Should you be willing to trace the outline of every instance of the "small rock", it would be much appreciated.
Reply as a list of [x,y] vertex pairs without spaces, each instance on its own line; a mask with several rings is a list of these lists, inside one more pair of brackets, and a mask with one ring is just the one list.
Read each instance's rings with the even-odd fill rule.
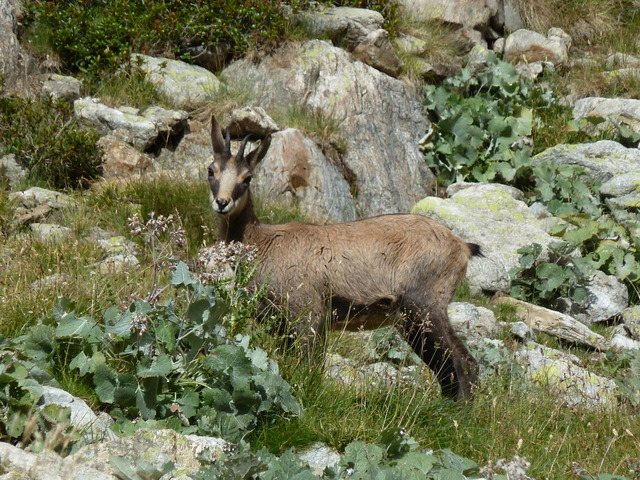
[[234,138],[242,138],[248,135],[252,135],[258,138],[263,138],[278,131],[279,127],[275,122],[266,112],[262,107],[250,106],[246,106],[241,108],[237,108],[231,111],[228,120],[230,135]]
[[484,338],[493,338],[501,332],[502,327],[497,321],[493,312],[486,308],[463,302],[451,302],[448,307],[448,312],[451,324],[458,335],[462,336],[469,343],[474,343]]
[[617,350],[640,350],[640,342],[632,339],[626,336],[619,334],[615,334],[610,341],[610,345],[612,349]]
[[46,205],[40,205],[34,208],[30,209],[18,208],[16,211],[15,223],[19,225],[23,225],[38,221],[44,219],[53,210],[50,206],[45,204]]
[[353,51],[354,56],[368,65],[392,77],[397,78],[403,67],[402,63],[395,53],[389,39],[389,35],[387,31],[382,29],[378,29],[368,34],[362,41]]
[[60,209],[69,206],[73,203],[71,197],[63,193],[38,187],[32,187],[27,190],[10,194],[10,199],[16,201],[17,205],[30,209],[34,208],[40,205],[47,205],[53,209]]
[[504,59],[514,64],[522,62],[529,63],[540,61],[545,61],[557,65],[568,62],[568,56],[567,47],[564,39],[556,36],[549,38],[545,38],[542,34],[524,29],[520,29],[509,35],[506,39],[504,51]]
[[308,465],[313,471],[314,475],[320,476],[324,472],[325,468],[335,466],[340,461],[341,457],[337,451],[321,443],[316,443],[306,449],[300,453],[300,459]]
[[67,239],[71,235],[72,231],[70,228],[55,224],[33,223],[30,226],[33,234],[38,240],[43,241],[59,242]]
[[537,338],[534,329],[532,328],[524,322],[518,321],[510,324],[510,334],[512,335],[521,341],[526,342],[532,341],[535,342]]
[[7,179],[10,187],[15,187],[26,178],[27,172],[17,162],[14,154],[11,154],[0,157],[0,176]]
[[98,269],[101,274],[108,274],[119,273],[129,271],[139,265],[139,260],[133,255],[126,253],[111,255],[97,264]]
[[47,80],[44,81],[42,88],[43,93],[49,95],[55,99],[62,99],[70,103],[72,103],[81,96],[82,84],[80,81],[72,77],[55,74],[50,74]]
[[640,306],[636,305],[628,308],[623,311],[622,316],[623,325],[628,332],[630,338],[640,341]]
[[97,145],[103,149],[103,175],[105,178],[114,177],[125,177],[145,172],[152,164],[150,156],[137,150],[127,143],[123,142],[112,136],[108,135],[99,139]]

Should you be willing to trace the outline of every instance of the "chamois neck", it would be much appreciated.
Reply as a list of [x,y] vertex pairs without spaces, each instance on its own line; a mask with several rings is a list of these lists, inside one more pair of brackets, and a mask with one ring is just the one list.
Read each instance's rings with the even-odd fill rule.
[[240,209],[239,213],[219,217],[219,238],[227,242],[233,241],[247,243],[252,232],[260,223],[255,213],[251,194],[248,190],[246,197],[244,208]]

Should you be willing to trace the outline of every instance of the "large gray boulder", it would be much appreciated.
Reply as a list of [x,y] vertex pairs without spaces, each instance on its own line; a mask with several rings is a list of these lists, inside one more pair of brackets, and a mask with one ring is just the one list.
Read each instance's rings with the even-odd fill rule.
[[619,317],[629,304],[629,296],[627,287],[613,275],[608,275],[601,271],[596,271],[585,286],[587,293],[587,300],[582,304],[575,302],[568,298],[561,299],[559,309],[588,326],[598,322],[605,322]]
[[613,380],[596,375],[577,364],[578,359],[556,350],[533,343],[529,343],[516,352],[516,361],[523,366],[529,379],[546,392],[550,392],[558,403],[564,406],[585,408],[597,410],[616,407],[617,384]]
[[93,128],[103,135],[114,133],[123,140],[141,150],[146,151],[162,146],[173,138],[182,136],[188,125],[187,120],[188,116],[185,111],[166,110],[160,107],[150,107],[143,112],[130,108],[115,109],[100,103],[99,99],[88,97],[74,101],[75,114],[80,122]]
[[353,62],[348,53],[324,41],[314,40],[302,44],[286,46],[257,62],[246,59],[235,62],[222,73],[227,83],[243,85],[254,94],[256,104],[265,108],[269,113],[294,106],[324,116],[333,123],[344,140],[343,164],[355,175],[356,210],[364,216],[409,211],[414,203],[428,194],[430,186],[436,179],[426,166],[417,143],[427,129],[428,122],[423,115],[420,96],[403,83],[360,62]]
[[617,142],[605,140],[592,143],[580,144],[561,144],[550,148],[533,157],[533,163],[550,162],[556,164],[565,164],[583,166],[588,176],[601,182],[607,182],[615,176],[635,171],[640,169],[640,149],[627,148]]
[[229,445],[223,440],[212,437],[201,437],[193,435],[183,435],[172,430],[138,430],[130,437],[114,438],[109,441],[86,445],[64,458],[51,451],[45,451],[37,454],[0,442],[0,457],[2,461],[2,471],[8,471],[10,476],[1,475],[0,478],[10,480],[27,478],[37,480],[115,480],[125,478],[158,478],[170,463],[174,464],[170,470],[163,478],[187,478],[200,470],[201,464],[198,458],[208,450],[210,458],[214,460],[229,449]]
[[607,197],[605,201],[617,217],[621,216],[620,220],[624,220],[628,216],[629,210],[640,208],[640,170],[634,170],[627,173],[617,174],[601,185],[600,192],[603,196]]
[[253,191],[261,201],[285,207],[295,207],[303,216],[316,223],[331,223],[355,220],[356,216],[355,203],[351,194],[349,185],[342,174],[340,166],[330,162],[316,144],[296,129],[288,129],[273,134],[269,150],[256,169]]
[[529,63],[541,61],[549,62],[555,65],[566,63],[568,60],[568,45],[570,45],[570,39],[567,39],[558,32],[550,32],[547,37],[539,33],[524,29],[519,29],[509,35],[506,39],[504,50],[504,56],[505,60],[514,63],[524,62]]
[[211,101],[215,94],[219,90],[221,83],[213,73],[202,67],[185,63],[181,61],[155,57],[139,54],[133,54],[131,59],[133,65],[145,73],[150,82],[157,86],[159,91],[168,97],[176,108],[183,109],[192,109],[202,106]]
[[573,117],[577,120],[593,117],[605,119],[605,121],[594,126],[588,128],[593,131],[597,131],[614,128],[610,120],[623,125],[640,134],[640,100],[634,99],[618,98],[587,97],[576,101],[573,110]]
[[520,255],[516,250],[534,243],[538,243],[545,247],[555,239],[546,232],[545,223],[534,215],[524,202],[513,197],[514,188],[496,184],[470,184],[447,199],[436,197],[427,197],[413,207],[412,212],[434,218],[448,227],[463,240],[481,245],[484,257],[473,259],[468,266],[467,278],[472,288],[490,291],[508,291],[510,287],[509,270],[519,264]]
[[351,50],[358,46],[370,33],[381,28],[384,22],[384,17],[378,12],[368,9],[345,7],[334,7],[322,8],[315,10],[306,10],[296,15],[296,21],[303,25],[310,34],[319,38],[328,38],[337,44],[344,45],[347,49]]
[[307,10],[297,15],[296,19],[313,35],[317,38],[329,38],[336,45],[353,52],[356,58],[373,67],[396,78],[400,73],[402,64],[392,47],[388,32],[382,28],[384,17],[378,12],[371,10],[347,7],[321,7],[316,10]]
[[[16,35],[18,23],[17,18],[18,7],[19,3],[15,0],[0,0],[0,76],[4,84],[4,93],[12,94],[16,93],[24,95],[29,92],[33,78],[32,75],[36,70],[36,66],[35,62],[32,58],[21,46]],[[0,93],[3,93],[2,85],[0,82]]]
[[41,409],[49,405],[55,405],[64,408],[68,408],[70,412],[70,416],[69,420],[71,425],[82,434],[81,443],[93,443],[97,441],[108,440],[115,440],[118,436],[108,428],[113,422],[110,416],[104,412],[97,416],[90,408],[85,401],[59,388],[48,386],[43,386],[43,395],[39,402],[39,405]]
[[571,145],[563,144],[552,147],[540,153],[533,158],[534,165],[543,162],[581,166],[585,169],[587,178],[602,182],[600,190],[617,221],[624,221],[637,219],[637,212],[640,207],[640,150],[636,148],[628,148],[614,141],[604,140],[592,143]]
[[[483,32],[489,28],[491,20],[495,17],[503,16],[499,7],[500,2],[494,1],[470,0],[400,0],[408,16],[419,19],[425,20],[436,19],[446,24],[453,25],[466,29],[471,29]],[[497,28],[501,28],[501,25],[496,25]]]

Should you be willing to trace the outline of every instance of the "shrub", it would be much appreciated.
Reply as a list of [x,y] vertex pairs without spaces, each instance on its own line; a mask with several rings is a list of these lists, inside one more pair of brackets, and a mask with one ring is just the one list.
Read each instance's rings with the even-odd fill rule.
[[32,100],[19,97],[2,97],[0,101],[0,136],[7,142],[0,145],[0,154],[15,154],[17,162],[27,170],[32,180],[42,182],[54,188],[64,188],[81,186],[101,173],[101,156],[96,144],[98,138],[97,134],[81,128],[74,121],[72,105],[60,100],[54,100],[49,97]]
[[456,76],[446,80],[442,86],[426,85],[425,90],[425,105],[433,120],[433,132],[426,147],[425,158],[429,167],[433,169],[440,180],[447,185],[456,181],[500,181],[512,183],[518,180],[518,176],[527,172],[530,164],[531,148],[526,140],[532,129],[532,112],[525,104],[533,86],[518,75],[513,65],[498,59],[493,53],[486,56],[487,68],[474,76],[466,69]]
[[46,30],[51,48],[58,54],[65,68],[71,71],[81,71],[97,76],[102,72],[115,70],[128,59],[130,53],[136,51],[151,54],[167,54],[188,59],[187,47],[202,45],[209,46],[222,44],[228,46],[233,54],[241,54],[254,47],[267,45],[283,36],[286,24],[280,1],[266,2],[255,0],[219,0],[207,2],[182,2],[175,0],[162,0],[151,2],[140,0],[127,0],[116,2],[102,2],[73,0],[62,2],[35,1],[28,5],[28,17],[25,21],[33,35]]
[[[239,335],[233,337],[227,333],[223,320],[231,306],[217,297],[214,287],[204,285],[191,274],[185,263],[177,263],[165,288],[174,288],[175,297],[162,305],[156,297],[136,300],[123,312],[114,307],[107,309],[99,319],[77,315],[70,299],[60,299],[51,317],[44,319],[26,335],[1,344],[0,365],[0,393],[0,436],[14,442],[24,434],[24,419],[30,416],[42,382],[52,383],[52,375],[74,375],[116,419],[118,429],[126,433],[144,426],[163,426],[187,433],[220,436],[235,443],[255,427],[259,415],[274,408],[295,414],[301,414],[301,407],[292,395],[289,386],[279,374],[277,365],[259,348],[250,347],[250,337]],[[21,418],[22,426],[13,423],[13,418]]]

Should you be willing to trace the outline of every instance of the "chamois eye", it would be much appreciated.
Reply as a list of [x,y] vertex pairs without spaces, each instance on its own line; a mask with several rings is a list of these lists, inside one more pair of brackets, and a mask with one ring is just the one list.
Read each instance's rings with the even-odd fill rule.
[[243,183],[246,183],[244,184],[249,185],[252,179],[252,175],[248,175],[244,178]]
[[213,177],[214,175],[214,171],[213,167],[209,166],[208,169],[208,175],[209,177]]

